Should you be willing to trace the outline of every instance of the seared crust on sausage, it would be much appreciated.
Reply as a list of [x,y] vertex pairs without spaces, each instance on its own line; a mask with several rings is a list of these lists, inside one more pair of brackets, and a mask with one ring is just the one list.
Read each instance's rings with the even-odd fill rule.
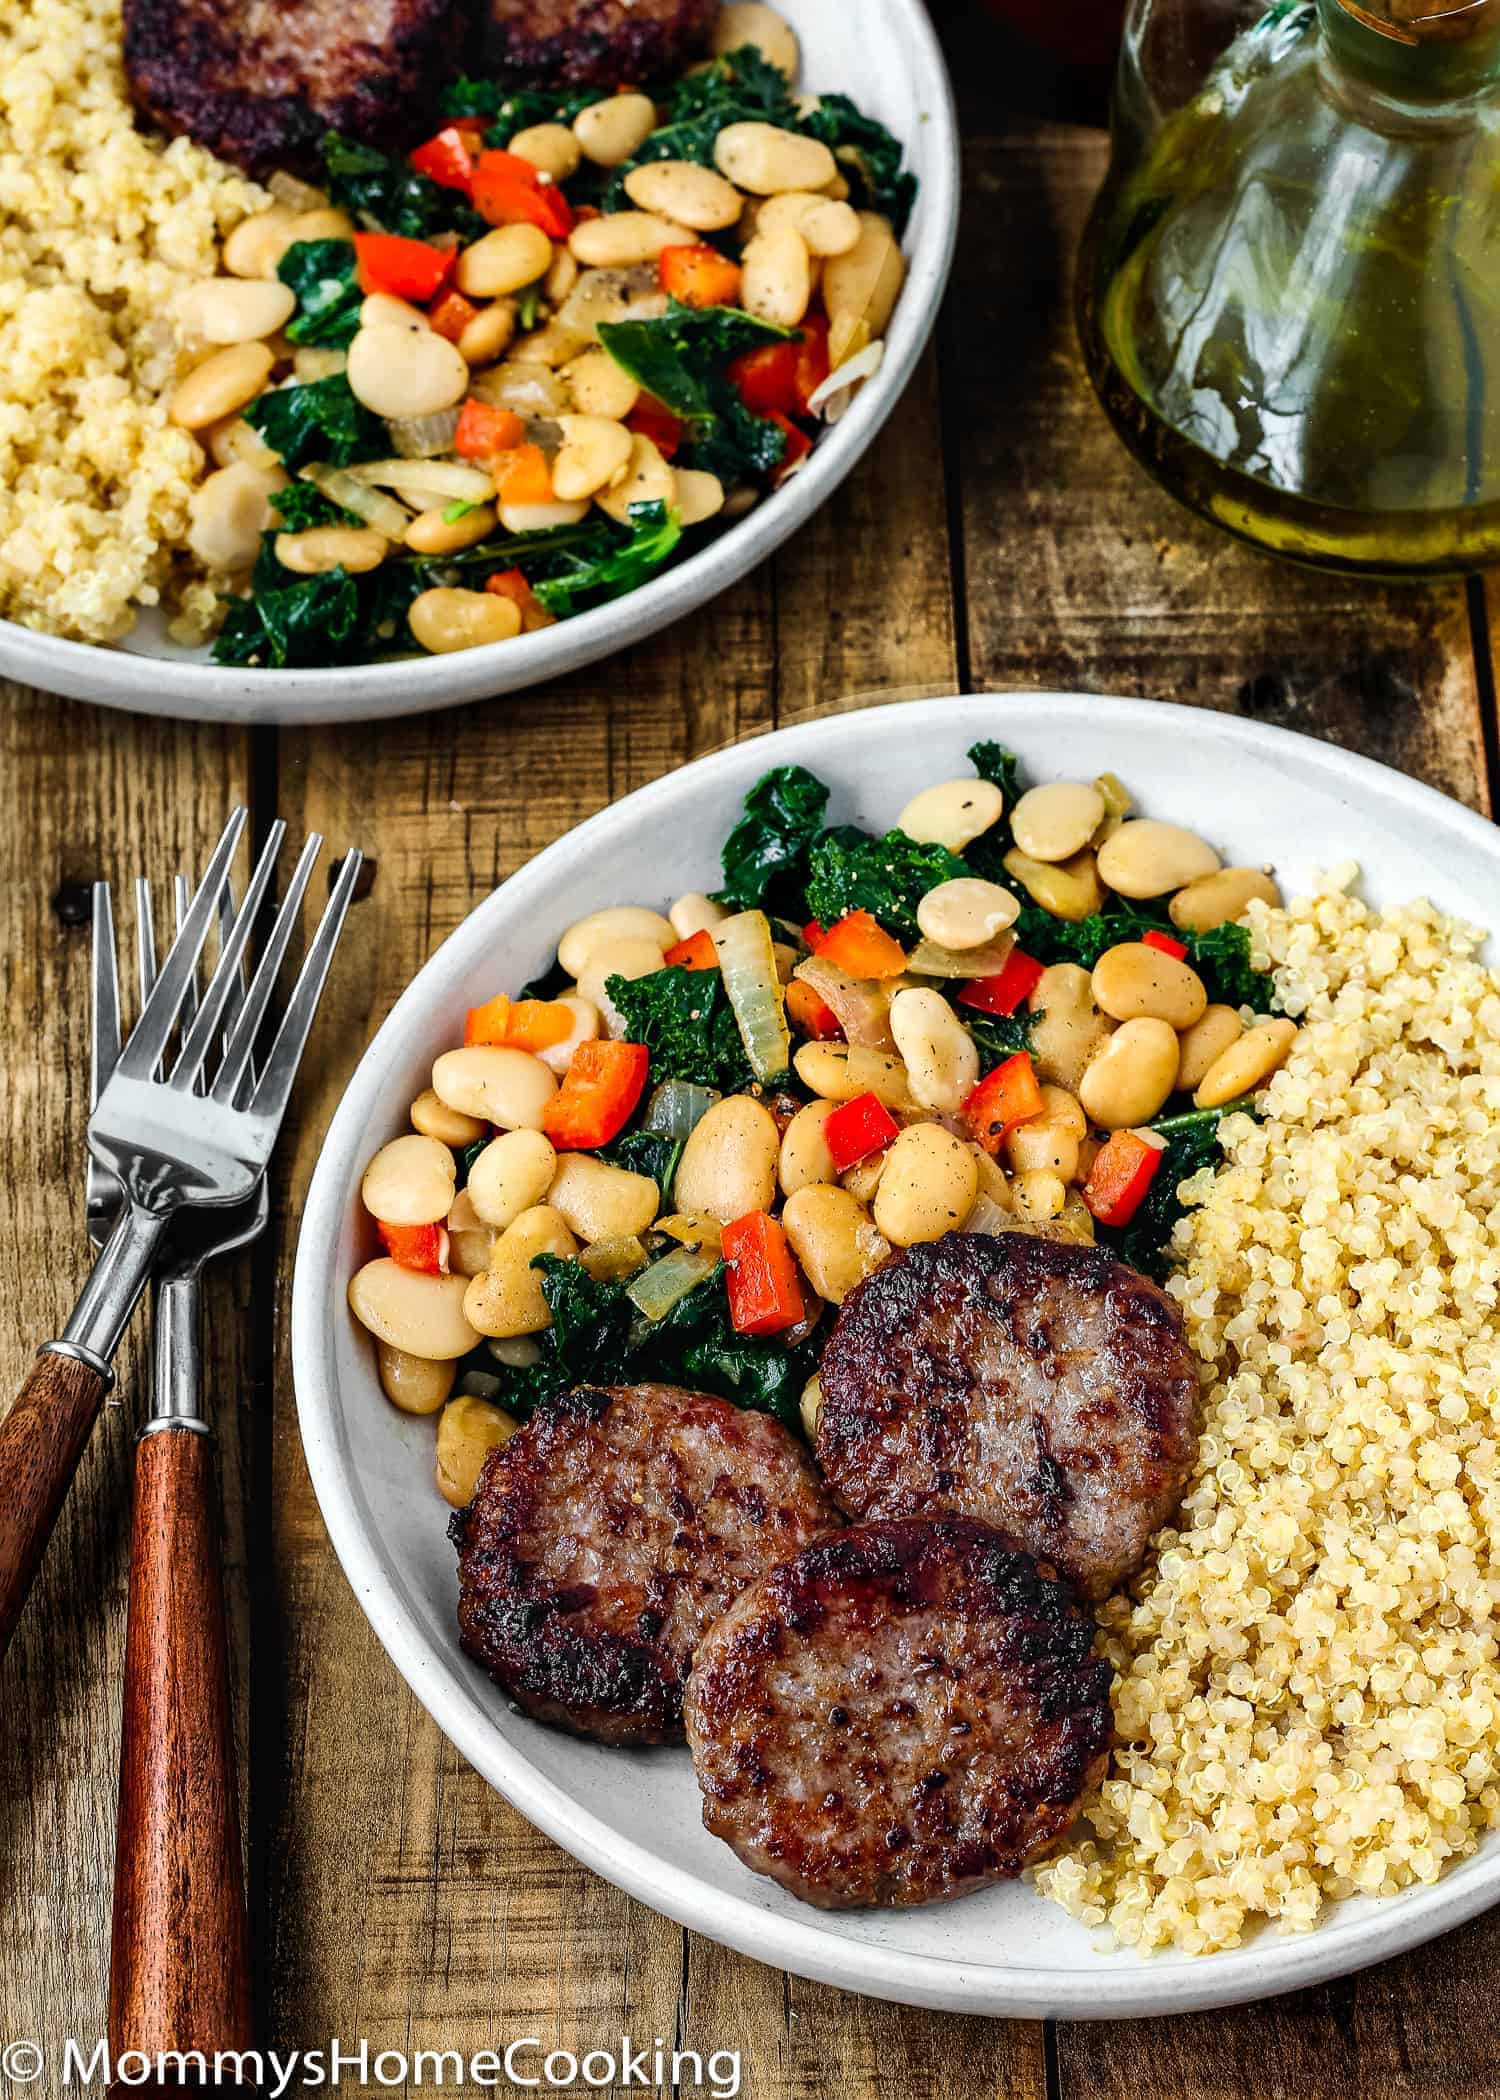
[[463,1647],[534,1717],[606,1743],[653,1744],[682,1739],[682,1692],[691,1658],[703,1632],[745,1586],[839,1520],[801,1446],[774,1420],[712,1397],[657,1384],[614,1389],[578,1388],[544,1407],[488,1459],[473,1501],[449,1526],[460,1553],[459,1621]]
[[330,127],[395,153],[416,143],[435,127],[436,92],[458,67],[470,18],[468,6],[452,0],[125,0],[124,60],[132,96],[139,108],[169,134],[187,133],[210,150],[260,177],[278,167],[314,175],[321,169],[317,140]]
[[1092,1624],[1068,1589],[992,1529],[964,1518],[867,1523],[823,1538],[746,1590],[700,1642],[686,1694],[687,1733],[703,1795],[705,1824],[750,1867],[825,1909],[918,1904],[958,1896],[1019,1872],[1058,1841],[1075,1818],[1081,1794],[1102,1776],[1110,1735],[1110,1669],[1092,1651]]
[[643,88],[674,76],[706,49],[708,29],[719,0],[487,0],[485,42],[485,63],[518,84]]
[[1016,1235],[951,1234],[901,1252],[854,1289],[840,1311],[819,1365],[823,1403],[817,1438],[817,1458],[835,1500],[854,1518],[962,1512],[992,1523],[1096,1597],[1106,1594],[1140,1564],[1151,1536],[1177,1509],[1196,1447],[1198,1384],[1177,1308],[1158,1287],[1099,1248]]

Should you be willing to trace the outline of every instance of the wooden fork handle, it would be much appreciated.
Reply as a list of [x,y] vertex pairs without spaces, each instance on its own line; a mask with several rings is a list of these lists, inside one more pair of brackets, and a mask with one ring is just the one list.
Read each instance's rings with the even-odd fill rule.
[[138,1443],[125,1669],[108,2031],[114,2060],[123,2052],[201,2051],[211,2064],[215,2052],[248,2051],[253,2044],[235,1754],[211,1438],[200,1428],[169,1426],[144,1435]]
[[97,1367],[71,1355],[44,1353],[39,1356],[0,1426],[0,1660],[5,1654],[110,1382]]

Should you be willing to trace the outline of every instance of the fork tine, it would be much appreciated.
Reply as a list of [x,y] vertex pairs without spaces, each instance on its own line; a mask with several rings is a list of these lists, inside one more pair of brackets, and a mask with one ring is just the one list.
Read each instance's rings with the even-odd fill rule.
[[265,1067],[249,1106],[257,1116],[271,1119],[274,1128],[280,1125],[294,1082],[353,895],[363,858],[361,852],[352,848],[347,852],[316,934],[308,950]]
[[323,842],[320,834],[313,833],[304,846],[232,1032],[226,1042],[221,1066],[212,1090],[212,1099],[233,1107],[296,924],[307,883]]
[[[186,877],[179,872],[173,879],[174,937],[179,934],[191,900],[191,893]],[[199,1001],[198,971],[196,967],[185,992],[180,1025],[185,1031],[196,1014]]]
[[194,974],[217,905],[217,901],[247,819],[247,811],[241,806],[231,814],[178,936],[172,946],[116,1067],[122,1075],[150,1081],[174,1028],[188,985]]
[[149,879],[137,876],[135,884],[137,964],[140,1002],[143,1009],[150,996],[156,979],[156,951],[152,894]]
[[119,989],[111,894],[108,882],[98,881],[92,887],[91,1023],[89,1107],[91,1112],[120,1054]]
[[[276,860],[287,828],[279,818],[272,825],[212,977],[170,1075],[170,1084],[181,1091],[192,1087],[201,1071],[220,1025],[221,1016],[235,984],[254,922],[272,879]],[[217,909],[217,894],[226,871],[221,871],[212,902]]]

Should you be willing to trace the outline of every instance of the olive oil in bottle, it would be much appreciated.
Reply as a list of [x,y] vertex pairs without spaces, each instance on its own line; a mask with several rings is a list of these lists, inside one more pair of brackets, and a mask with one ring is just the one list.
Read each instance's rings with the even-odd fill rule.
[[[1432,0],[1282,0],[1222,48],[1223,0],[1135,0],[1116,97],[1114,162],[1091,219],[1079,275],[1080,326],[1090,377],[1131,451],[1185,504],[1252,543],[1297,560],[1370,576],[1416,576],[1469,571],[1500,560],[1500,0],[1434,13]],[[1207,43],[1219,53],[1201,65],[1192,55]]]

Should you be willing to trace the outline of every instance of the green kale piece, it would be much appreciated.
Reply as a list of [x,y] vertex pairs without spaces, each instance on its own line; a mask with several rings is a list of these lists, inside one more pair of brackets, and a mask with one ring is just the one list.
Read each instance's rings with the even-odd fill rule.
[[754,1083],[737,1023],[718,971],[693,971],[673,966],[633,980],[615,976],[606,981],[606,991],[624,1023],[627,1038],[649,1048],[651,1082],[676,1078],[731,1093]]
[[743,813],[723,845],[721,860],[723,883],[716,900],[737,911],[763,907],[769,912],[800,924],[807,918],[805,899],[809,852],[820,831],[830,789],[819,779],[800,765],[786,765],[766,771],[746,795]]

